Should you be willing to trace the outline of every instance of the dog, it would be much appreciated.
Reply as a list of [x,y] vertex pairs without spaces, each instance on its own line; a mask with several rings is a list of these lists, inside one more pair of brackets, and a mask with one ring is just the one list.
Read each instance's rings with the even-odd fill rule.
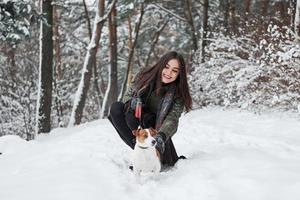
[[155,149],[156,143],[156,139],[155,141],[154,137],[157,133],[155,129],[151,128],[147,128],[149,129],[138,129],[134,135],[136,136],[136,142],[133,153],[133,171],[136,178],[137,178],[142,175],[148,175],[156,177],[159,173],[161,169],[161,165],[159,152]]

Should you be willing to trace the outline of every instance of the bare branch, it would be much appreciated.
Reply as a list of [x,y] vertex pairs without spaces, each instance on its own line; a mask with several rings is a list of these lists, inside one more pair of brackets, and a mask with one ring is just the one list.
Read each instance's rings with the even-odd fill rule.
[[182,20],[182,21],[187,23],[187,20],[186,19],[181,17],[178,15],[177,15],[171,11],[165,8],[164,7],[157,4],[153,4],[154,6],[161,9],[167,13],[168,13],[177,18],[178,19]]

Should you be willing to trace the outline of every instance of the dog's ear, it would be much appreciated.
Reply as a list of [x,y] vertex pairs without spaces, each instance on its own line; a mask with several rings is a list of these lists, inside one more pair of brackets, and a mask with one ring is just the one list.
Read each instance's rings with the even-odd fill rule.
[[155,136],[157,134],[157,130],[151,127],[149,128],[151,136]]
[[132,131],[132,133],[134,136],[138,136],[140,131],[141,130],[142,130],[141,126],[138,126],[138,128]]
[[137,130],[133,130],[132,133],[134,136],[138,136],[139,134],[140,129],[135,129]]

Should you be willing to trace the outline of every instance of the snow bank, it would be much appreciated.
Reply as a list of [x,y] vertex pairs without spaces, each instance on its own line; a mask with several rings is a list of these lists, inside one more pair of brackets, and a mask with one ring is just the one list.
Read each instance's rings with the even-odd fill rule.
[[121,199],[125,200],[142,199],[175,199],[250,200],[257,199],[268,200],[297,199],[300,195],[300,139],[299,134],[300,126],[299,119],[283,114],[272,114],[256,115],[243,111],[210,108],[191,112],[181,117],[178,132],[173,138],[178,154],[187,156],[188,160],[180,160],[175,167],[167,171],[162,172],[157,180],[150,180],[140,185],[135,182],[132,173],[128,168],[132,152],[120,139],[111,125],[106,119],[84,124],[76,127],[55,129],[48,135],[39,136],[35,141],[27,142],[15,136],[0,137],[0,166],[0,199],[7,200],[63,200],[67,199],[78,200]]

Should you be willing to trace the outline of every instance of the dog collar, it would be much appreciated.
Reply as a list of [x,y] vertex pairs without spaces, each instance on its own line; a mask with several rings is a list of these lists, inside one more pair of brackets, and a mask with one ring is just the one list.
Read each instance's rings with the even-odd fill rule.
[[148,149],[148,147],[144,147],[137,145],[139,148],[144,149]]

